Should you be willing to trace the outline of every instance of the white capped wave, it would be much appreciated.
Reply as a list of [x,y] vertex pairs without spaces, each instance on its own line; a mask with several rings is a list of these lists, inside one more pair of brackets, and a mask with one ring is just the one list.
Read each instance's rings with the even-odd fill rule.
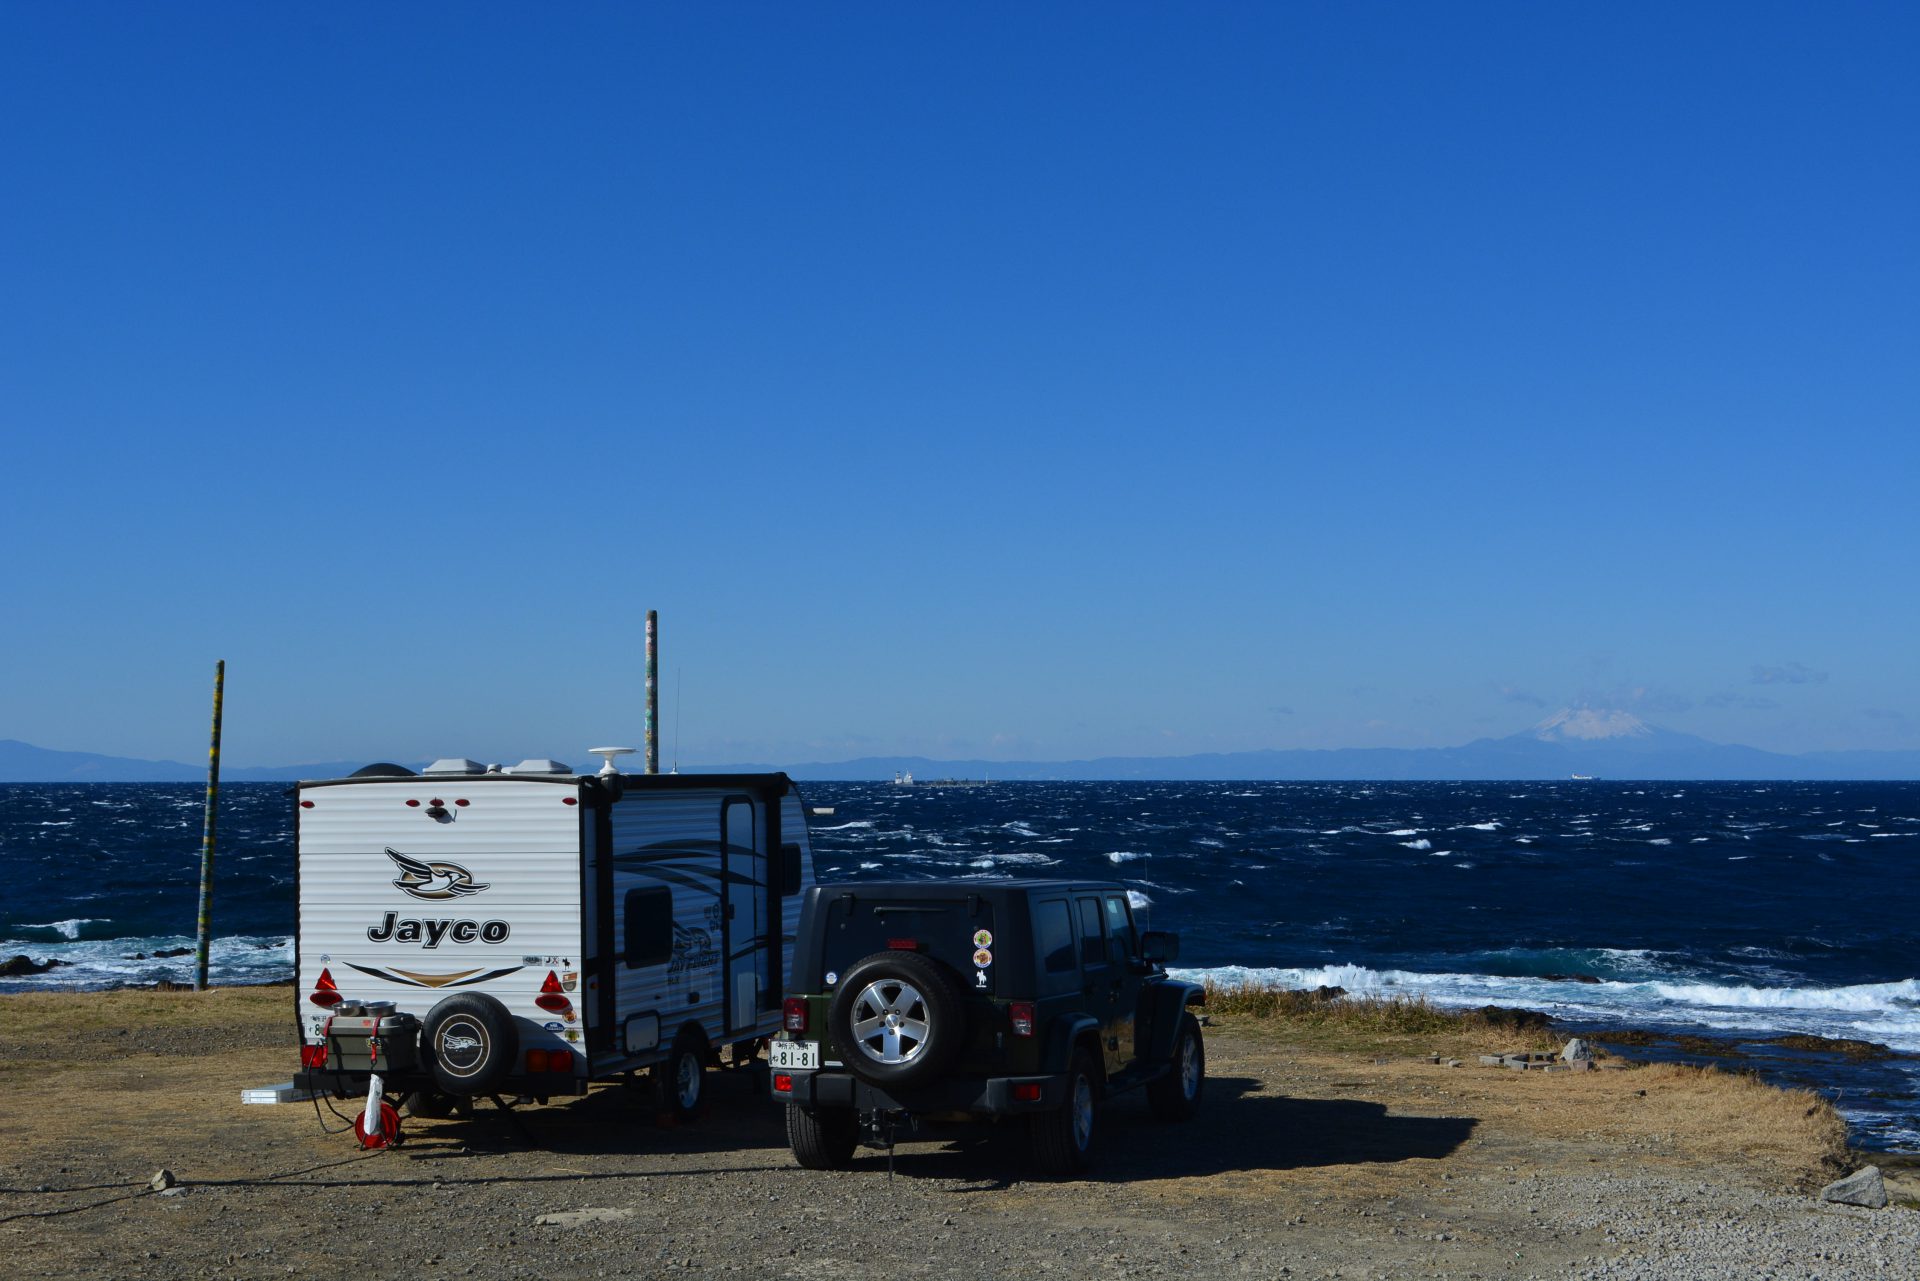
[[970,860],[968,865],[977,868],[990,868],[1003,865],[1039,866],[1055,865],[1059,861],[1047,855],[1027,852],[1011,852],[987,855]]
[[82,929],[89,924],[108,923],[109,918],[73,918],[54,922],[24,925],[16,928],[35,930],[45,930],[54,932],[64,939],[72,941],[78,940]]
[[[37,976],[0,980],[0,992],[55,989],[84,990],[168,981],[189,983],[195,975],[194,939],[187,935],[45,943],[12,939],[0,940],[0,954],[24,953],[37,960],[55,960],[65,963]],[[209,948],[209,980],[216,985],[262,983],[292,977],[293,943],[291,937],[231,936],[212,939]],[[175,956],[157,957],[155,952],[188,949]]]
[[1494,831],[1499,829],[1501,824],[1495,820],[1487,822],[1464,825],[1472,830],[1489,831]]
[[1134,851],[1108,851],[1105,856],[1109,861],[1116,865],[1131,861],[1153,857],[1151,853]]
[[[1338,985],[1352,995],[1423,998],[1441,1007],[1458,1008],[1492,1004],[1540,1009],[1564,1019],[1627,1026],[1698,1027],[1737,1034],[1766,1035],[1788,1032],[1877,1041],[1904,1052],[1920,1051],[1920,979],[1829,988],[1797,986],[1767,987],[1647,980],[1573,984],[1536,977],[1396,970],[1346,964],[1315,967],[1262,967],[1228,966],[1176,971],[1179,977],[1228,985],[1252,984],[1299,989]],[[1623,950],[1621,956],[1652,955]]]
[[829,826],[812,826],[811,831],[835,831],[853,829],[870,829],[875,825],[873,820],[857,820]]
[[1393,837],[1417,836],[1419,833],[1419,829],[1411,828],[1401,828],[1384,834]]
[[1415,850],[1432,850],[1432,841],[1423,838],[1399,843],[1404,847]]
[[1000,824],[1001,829],[1017,835],[1028,837],[1036,837],[1040,835],[1024,822],[1016,821]]

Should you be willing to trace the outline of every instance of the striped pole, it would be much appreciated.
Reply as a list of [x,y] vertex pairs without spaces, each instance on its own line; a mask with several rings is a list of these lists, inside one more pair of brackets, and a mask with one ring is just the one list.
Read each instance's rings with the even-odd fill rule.
[[659,774],[659,753],[657,719],[658,699],[658,634],[657,611],[649,610],[646,616],[645,639],[645,774]]
[[208,775],[204,811],[203,844],[198,915],[195,990],[204,991],[208,985],[212,884],[215,846],[224,674],[224,660],[219,660],[216,665]]

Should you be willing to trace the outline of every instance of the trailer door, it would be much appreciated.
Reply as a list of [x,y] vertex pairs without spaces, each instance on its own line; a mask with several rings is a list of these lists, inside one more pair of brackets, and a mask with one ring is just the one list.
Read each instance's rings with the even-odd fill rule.
[[725,937],[728,1025],[730,1034],[753,1030],[759,1021],[760,994],[769,991],[769,863],[761,824],[757,822],[755,802],[747,796],[729,797],[722,806],[722,840],[724,853]]

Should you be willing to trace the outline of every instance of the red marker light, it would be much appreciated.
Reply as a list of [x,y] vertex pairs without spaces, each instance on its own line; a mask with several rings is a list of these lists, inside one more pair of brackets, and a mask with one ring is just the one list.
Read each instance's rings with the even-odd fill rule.
[[301,1050],[302,1067],[312,1069],[324,1069],[327,1064],[328,1051],[326,1044],[302,1045]]
[[309,998],[310,1002],[323,1008],[328,1008],[341,1002],[343,998],[330,974],[330,970],[323,968],[315,987]]
[[299,803],[302,808],[311,809],[315,807],[315,803],[310,800],[303,800]]
[[791,1094],[793,1087],[793,1079],[790,1073],[774,1073],[772,1080],[774,1091],[778,1093]]
[[551,970],[541,987],[540,993],[535,1000],[535,1004],[542,1009],[554,1013],[564,1013],[571,1009],[570,999],[566,996],[556,973]]
[[1026,1083],[1016,1083],[1012,1088],[1012,1095],[1015,1102],[1036,1103],[1041,1102],[1042,1092],[1042,1085],[1036,1081]]
[[418,799],[410,798],[405,801],[405,804],[409,807],[418,808],[421,803]]
[[571,806],[577,805],[577,798],[572,796],[567,796],[562,798],[564,804]]
[[469,806],[470,802],[468,799],[460,798],[455,800],[454,804],[459,807],[465,807]]
[[918,950],[918,940],[913,938],[888,938],[887,947],[894,950],[906,950],[913,951]]

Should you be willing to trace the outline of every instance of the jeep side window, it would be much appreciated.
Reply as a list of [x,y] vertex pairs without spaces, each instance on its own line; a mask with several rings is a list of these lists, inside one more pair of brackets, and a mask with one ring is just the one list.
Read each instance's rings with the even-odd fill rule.
[[1078,969],[1069,903],[1063,899],[1033,903],[1032,914],[1035,936],[1036,954],[1041,958],[1043,995],[1072,990],[1077,984]]
[[1120,962],[1139,957],[1137,938],[1129,913],[1127,901],[1123,896],[1109,895],[1105,900],[1108,930],[1114,945],[1115,961]]
[[1108,963],[1108,952],[1104,930],[1102,909],[1098,898],[1081,898],[1079,902],[1081,924],[1082,964],[1086,966],[1100,966]]

